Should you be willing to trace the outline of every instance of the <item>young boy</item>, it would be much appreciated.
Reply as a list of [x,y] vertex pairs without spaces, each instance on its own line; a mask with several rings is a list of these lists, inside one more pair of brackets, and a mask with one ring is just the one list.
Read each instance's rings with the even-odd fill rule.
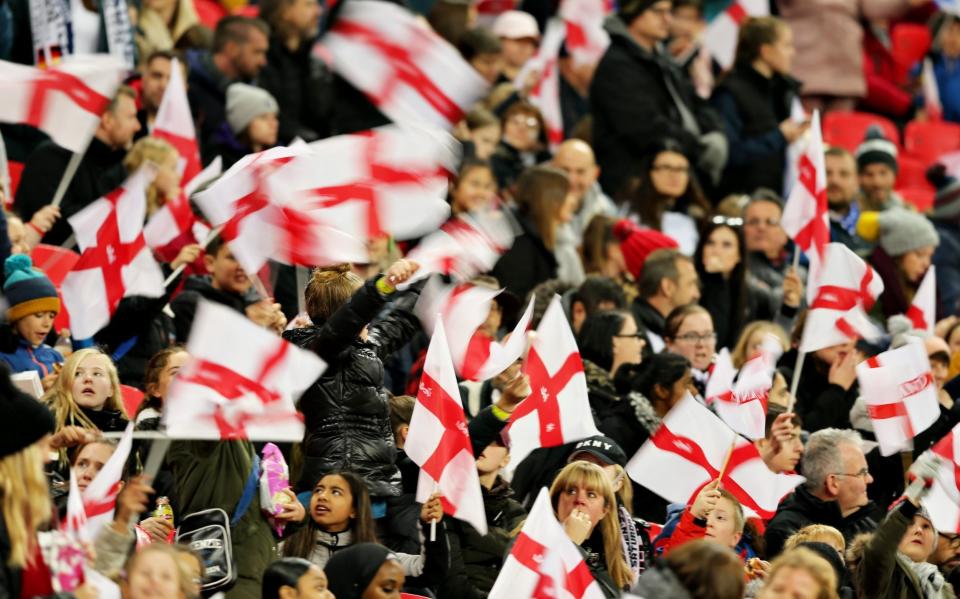
[[38,372],[45,391],[53,385],[64,358],[58,351],[44,342],[53,327],[53,322],[60,310],[60,303],[56,288],[40,269],[34,269],[28,255],[11,255],[5,262],[4,267],[6,280],[3,286],[3,293],[9,306],[6,312],[8,322],[16,344],[9,353],[0,353],[0,358],[8,364],[14,373],[32,370]]

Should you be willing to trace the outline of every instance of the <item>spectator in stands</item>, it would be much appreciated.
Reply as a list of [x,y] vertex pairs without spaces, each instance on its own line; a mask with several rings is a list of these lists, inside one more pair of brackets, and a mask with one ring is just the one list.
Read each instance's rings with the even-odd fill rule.
[[801,436],[801,426],[799,418],[794,414],[786,413],[785,408],[773,402],[769,402],[765,424],[765,437],[754,442],[764,462],[771,471],[776,473],[795,472],[804,450],[803,442]]
[[313,43],[319,34],[319,21],[322,10],[318,0],[266,0],[260,2],[260,18],[270,26],[271,34],[266,66],[259,72],[258,84],[275,98],[279,106],[279,142],[285,145],[297,137],[309,142],[328,136],[330,129],[329,123],[332,100],[332,75],[324,62],[313,53]]
[[501,131],[500,120],[490,111],[481,107],[476,107],[466,114],[465,122],[466,130],[462,138],[464,145],[464,158],[471,158],[481,161],[489,161],[495,152],[501,137]]
[[[786,277],[792,267],[792,252],[788,245],[790,240],[781,224],[783,209],[783,202],[780,196],[771,190],[761,189],[754,192],[743,213],[745,243],[748,254],[748,270],[752,276],[772,290],[778,290],[784,286]],[[796,273],[799,278],[801,273]]]
[[570,305],[570,318],[571,326],[575,334],[579,334],[581,327],[586,319],[600,312],[611,310],[623,310],[626,306],[625,296],[623,290],[615,281],[608,277],[594,274],[588,275],[582,284],[569,295]]
[[148,0],[143,3],[136,27],[136,41],[138,53],[141,59],[150,57],[155,51],[168,51],[173,50],[176,43],[187,30],[200,22],[193,4],[192,0]]
[[571,192],[576,198],[577,206],[571,223],[579,241],[582,242],[584,233],[591,220],[598,214],[612,217],[616,215],[616,207],[612,200],[605,194],[597,182],[600,170],[596,163],[593,150],[586,142],[576,139],[568,139],[558,147],[551,164],[566,173],[570,181]]
[[472,159],[467,159],[462,164],[455,181],[451,181],[450,186],[449,200],[451,208],[451,213],[455,216],[476,211],[481,212],[495,207],[496,193],[496,184],[491,167],[488,162]]
[[804,82],[803,93],[804,106],[809,111],[853,110],[858,99],[864,97],[867,91],[864,75],[862,46],[863,34],[862,20],[892,18],[902,13],[912,4],[918,4],[917,0],[778,0],[777,5],[783,18],[793,29],[797,52],[792,71],[794,76]]
[[780,599],[784,597],[802,597],[806,599],[839,599],[836,590],[838,583],[836,574],[830,563],[808,548],[801,547],[784,553],[772,563],[766,578],[766,582],[757,599]]
[[138,430],[159,430],[164,406],[171,384],[181,369],[189,359],[189,355],[183,346],[172,346],[156,353],[147,363],[143,383],[145,396],[135,415],[135,423]]
[[337,599],[366,599],[399,596],[404,586],[406,577],[398,556],[385,547],[372,543],[361,543],[340,551],[334,555],[325,571],[328,577],[330,590]]
[[240,16],[228,16],[219,21],[216,28],[213,47],[210,52],[193,52],[186,54],[189,67],[188,86],[188,98],[197,125],[203,163],[208,164],[215,156],[214,136],[227,125],[226,110],[226,89],[233,82],[248,82],[255,79],[265,65],[269,44],[269,26],[261,20]]
[[634,0],[622,3],[617,14],[607,20],[605,27],[611,37],[611,43],[598,66],[589,92],[593,116],[593,140],[601,170],[600,181],[605,191],[617,198],[639,161],[651,151],[650,145],[668,138],[677,140],[681,150],[695,170],[713,184],[718,182],[727,158],[727,142],[720,130],[719,118],[695,93],[692,86],[675,65],[657,48],[669,35],[671,4],[669,0]]
[[[122,164],[127,149],[141,125],[137,120],[136,95],[131,88],[122,85],[104,113],[89,145],[63,197],[60,207],[61,218],[43,237],[44,244],[61,245],[72,233],[66,219],[120,185],[128,175]],[[25,165],[15,199],[14,208],[27,223],[52,200],[72,155],[70,151],[58,146],[52,141],[46,141],[38,146],[30,155]]]
[[948,174],[944,165],[938,164],[928,170],[927,177],[937,190],[929,217],[934,226],[941,242],[933,255],[932,264],[936,266],[937,290],[939,297],[938,314],[946,316],[955,313],[960,305],[960,181]]
[[960,567],[960,535],[951,532],[943,531],[938,531],[938,538],[934,552],[927,560],[938,567],[942,575],[956,588],[956,584],[957,568]]
[[710,51],[702,44],[701,37],[706,25],[703,0],[672,0],[672,20],[670,24],[670,36],[666,44],[666,48],[672,60],[691,81],[698,95],[702,98],[709,98],[714,86],[714,61]]
[[806,482],[781,503],[775,516],[768,524],[765,535],[768,556],[774,556],[780,553],[785,542],[793,533],[810,524],[825,524],[840,530],[847,543],[859,533],[873,531],[877,525],[874,515],[876,507],[868,499],[866,489],[872,480],[862,449],[860,435],[851,430],[825,429],[812,434],[807,443],[801,466]]
[[621,401],[621,395],[614,382],[621,367],[628,364],[637,365],[641,363],[644,341],[631,314],[622,310],[609,310],[596,313],[585,320],[578,334],[578,345],[581,353],[591,406],[595,414],[595,419],[606,418],[612,406]]
[[864,77],[866,84],[866,94],[861,100],[858,107],[862,110],[883,115],[896,121],[905,122],[911,118],[914,107],[914,96],[907,88],[904,65],[899,64],[893,52],[893,41],[891,35],[891,24],[889,19],[874,19],[864,22],[863,53]]
[[[140,129],[133,139],[137,140],[151,133],[156,115],[170,79],[172,70],[172,62],[176,56],[171,50],[156,50],[147,57],[143,65],[143,73],[141,78],[140,109],[137,113]],[[182,75],[186,76],[185,67],[181,62]]]
[[543,142],[544,123],[540,110],[525,100],[517,100],[506,109],[501,118],[502,135],[495,151],[490,158],[502,197],[510,198],[513,194],[513,185],[524,170],[550,159],[550,153],[544,149]]
[[269,92],[254,86],[237,82],[229,85],[227,89],[226,116],[229,129],[221,129],[214,137],[217,154],[223,159],[223,168],[227,169],[246,155],[269,149],[277,144],[279,127],[278,115],[280,111],[277,102]]
[[458,49],[465,60],[491,85],[496,83],[504,67],[503,48],[500,38],[490,30],[484,27],[476,27],[466,32],[460,39]]
[[923,278],[932,262],[932,258],[940,240],[932,223],[924,216],[915,212],[901,209],[893,209],[882,212],[864,212],[858,222],[858,233],[865,239],[878,242],[869,260],[884,284],[884,288],[871,312],[882,320],[894,315],[906,313]]
[[[701,540],[688,543],[672,552],[653,568],[646,571],[631,591],[643,597],[688,597],[692,599],[741,599],[744,595],[745,585],[743,564],[736,554],[715,541]],[[777,599],[783,596],[775,595]]]
[[948,11],[941,11],[930,21],[932,44],[929,55],[933,63],[933,69],[940,100],[942,106],[944,119],[955,123],[960,122],[960,72],[956,68],[958,59],[960,59],[960,17]]
[[746,361],[759,355],[768,337],[772,336],[779,342],[781,351],[786,351],[790,346],[789,340],[784,329],[775,323],[769,321],[757,320],[747,324],[743,329],[738,340],[731,350],[731,360],[734,367],[738,369],[742,367]]
[[269,327],[279,334],[286,325],[286,320],[278,304],[274,303],[271,298],[261,298],[253,288],[253,283],[251,279],[239,264],[228,246],[218,235],[207,247],[204,260],[207,269],[210,274],[206,276],[192,276],[187,279],[183,290],[171,303],[171,308],[174,313],[177,338],[184,341],[188,338],[196,310],[197,303],[202,299],[225,305],[245,315],[260,326]]
[[59,352],[45,342],[53,327],[54,320],[60,311],[60,302],[56,288],[41,270],[33,268],[29,256],[20,254],[8,257],[4,264],[5,278],[2,291],[8,306],[6,313],[7,326],[12,330],[15,346],[0,355],[0,360],[7,363],[13,373],[36,371],[46,392],[54,385],[64,358]]
[[638,293],[637,282],[640,278],[647,257],[653,252],[659,249],[678,249],[678,244],[674,239],[656,230],[642,227],[626,219],[615,220],[607,217],[599,216],[594,218],[584,237],[583,252],[586,269],[590,272],[600,272],[614,279],[622,288],[629,304],[636,300]]
[[801,137],[808,127],[809,122],[797,122],[791,116],[792,105],[799,91],[801,83],[789,76],[794,51],[792,30],[785,22],[775,17],[750,17],[740,24],[735,64],[731,72],[721,79],[711,98],[711,103],[723,119],[725,133],[730,145],[729,156],[721,186],[722,193],[751,193],[759,186],[779,191],[783,189],[786,166],[786,148]]
[[564,139],[583,137],[589,138],[590,114],[589,91],[599,58],[588,61],[578,62],[577,58],[569,51],[566,45],[562,45],[559,52],[557,63],[560,104],[560,118],[563,128],[563,135]]
[[712,317],[706,309],[695,303],[679,306],[669,313],[665,320],[664,339],[666,346],[666,351],[676,353],[687,358],[691,363],[694,385],[701,398],[705,396],[705,389],[716,357],[717,337]]
[[684,510],[677,525],[664,548],[665,555],[689,542],[700,539],[709,539],[731,549],[735,548],[743,537],[746,520],[741,504],[729,491],[719,488],[720,480],[714,480],[702,487],[694,499]]
[[827,199],[829,210],[831,241],[842,243],[865,259],[872,249],[872,245],[857,234],[856,227],[861,211],[858,198],[859,185],[856,160],[850,152],[840,146],[832,146],[825,151],[825,163],[827,183]]
[[855,153],[860,184],[859,208],[864,211],[880,211],[895,207],[903,207],[903,200],[894,190],[898,169],[898,151],[896,145],[885,137],[882,130],[874,124],[868,130],[864,140],[858,147]]
[[699,280],[692,259],[682,254],[677,249],[664,249],[651,252],[643,263],[643,268],[638,281],[639,295],[631,306],[636,322],[643,329],[649,349],[656,354],[665,348],[666,317],[676,308],[696,303],[700,299]]
[[[853,341],[851,341],[813,351],[806,356],[797,390],[795,411],[801,418],[807,431],[816,431],[827,427],[842,428],[850,428],[850,411],[859,393],[855,368],[862,358]],[[792,380],[796,350],[785,353],[780,362],[781,371],[788,380]],[[798,323],[794,331],[794,340],[797,344],[802,337],[803,325]]]
[[523,66],[536,52],[540,36],[539,27],[534,17],[528,13],[516,10],[509,10],[500,14],[493,24],[492,31],[501,41],[502,69],[495,83],[513,83]]
[[328,587],[328,579],[322,568],[315,565],[305,559],[300,558],[286,557],[273,562],[265,569],[263,577],[263,599],[290,599],[292,591],[297,594],[292,597],[308,599],[335,599]]
[[573,202],[569,190],[569,181],[563,172],[552,167],[538,166],[529,169],[522,174],[517,182],[515,200],[517,207],[517,217],[522,233],[516,237],[511,248],[503,254],[492,270],[493,276],[518,298],[526,298],[528,293],[538,284],[556,277],[558,265],[555,253],[557,230],[562,222],[568,222],[573,213]]

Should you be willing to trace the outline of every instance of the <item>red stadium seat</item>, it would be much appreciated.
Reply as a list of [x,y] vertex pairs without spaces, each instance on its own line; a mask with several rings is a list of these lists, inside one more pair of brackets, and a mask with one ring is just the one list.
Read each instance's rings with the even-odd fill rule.
[[875,124],[881,127],[885,136],[899,147],[901,142],[899,132],[893,122],[879,115],[853,111],[849,112],[838,111],[825,113],[822,123],[824,141],[830,145],[843,147],[853,153],[863,140],[869,127]]
[[125,410],[129,418],[133,419],[144,397],[144,392],[134,387],[126,385],[121,385],[122,399]]
[[891,33],[892,53],[895,60],[903,69],[908,69],[923,58],[931,46],[931,35],[927,26],[913,23],[901,23],[894,26]]
[[906,152],[922,161],[926,167],[937,162],[942,155],[960,149],[960,125],[947,122],[926,122],[912,121],[906,125],[905,131],[904,148]]
[[931,187],[923,188],[911,188],[899,189],[898,192],[903,198],[905,202],[912,205],[920,212],[926,212],[932,207],[935,193]]
[[933,191],[933,186],[926,180],[926,171],[928,164],[918,158],[908,155],[901,155],[898,160],[899,168],[895,188],[900,189],[915,188],[913,189],[928,188]]
[[212,30],[216,28],[217,22],[222,18],[228,15],[226,9],[214,0],[194,0],[194,5],[199,19],[202,24],[208,27]]

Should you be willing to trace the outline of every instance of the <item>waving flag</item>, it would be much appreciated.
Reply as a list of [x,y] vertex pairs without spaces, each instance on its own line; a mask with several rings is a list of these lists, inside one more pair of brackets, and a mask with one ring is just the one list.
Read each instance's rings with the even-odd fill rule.
[[201,439],[240,439],[282,441],[301,441],[304,431],[302,417],[295,407],[295,401],[322,373],[327,365],[314,354],[290,344],[231,309],[202,300],[198,306],[187,346],[190,358],[172,385],[164,415],[167,433],[172,438]]
[[921,76],[925,110],[927,118],[932,121],[937,121],[942,120],[943,113],[943,109],[933,64],[931,58],[924,58],[923,63]]
[[141,168],[127,179],[123,186],[99,199],[68,219],[82,251],[80,258],[66,278],[61,287],[63,300],[70,315],[70,328],[75,338],[88,339],[109,323],[121,299],[128,296],[161,297],[165,293],[163,273],[145,243],[143,230],[146,208],[145,190],[155,174],[150,168]]
[[396,124],[428,124],[450,130],[462,119],[466,111],[487,92],[487,83],[461,56],[458,51],[409,11],[400,5],[369,0],[352,0],[344,4],[322,44],[333,55],[333,68],[350,83],[365,94],[377,108]]
[[566,47],[577,64],[595,64],[600,60],[610,43],[610,37],[603,25],[605,19],[612,9],[612,3],[605,0],[562,0],[558,12],[566,26]]
[[196,216],[188,198],[196,188],[219,177],[221,173],[221,159],[218,155],[209,166],[195,176],[183,189],[182,193],[176,198],[165,202],[150,218],[144,228],[144,239],[148,246],[154,249],[163,248],[188,231],[192,233],[195,241],[199,242],[205,238],[206,234],[197,235],[198,225],[202,225],[201,221]]
[[407,258],[420,264],[418,275],[427,275],[434,272],[454,277],[462,281],[491,270],[502,255],[512,246],[515,235],[514,228],[502,212],[492,211],[484,213],[458,215],[447,222],[437,231],[426,236],[408,253]]
[[928,269],[914,296],[913,300],[905,315],[912,320],[913,326],[917,329],[924,330],[933,336],[936,322],[936,283],[935,266],[931,265]]
[[736,373],[728,349],[723,348],[717,357],[716,363],[706,388],[706,402],[713,405],[718,415],[736,432],[754,440],[764,438],[768,398],[768,394],[772,384],[776,360],[762,354],[746,362],[742,368],[734,385]]
[[542,488],[507,557],[488,596],[491,599],[535,598],[540,599],[554,598],[559,599],[602,599],[604,594],[599,585],[593,578],[581,552],[568,536],[555,516],[547,490]]
[[631,478],[669,501],[687,504],[693,499],[702,486],[719,477],[726,463],[720,485],[735,496],[748,513],[767,520],[773,516],[781,499],[806,479],[798,475],[776,474],[769,470],[753,444],[740,437],[717,417],[689,395],[673,407],[663,420],[661,427],[640,449],[627,464],[626,471]]
[[482,493],[464,411],[442,321],[438,319],[427,353],[424,368],[404,450],[420,468],[416,498],[418,502],[425,502],[433,492],[439,490],[445,513],[468,523],[483,536],[488,532]]
[[856,368],[862,397],[866,400],[868,411],[882,455],[887,456],[905,450],[912,450],[915,436],[927,429],[938,420],[940,413],[938,394],[924,344],[918,340],[899,348],[887,351],[858,364]]
[[744,20],[750,16],[764,16],[769,15],[769,0],[733,0],[726,10],[715,17],[709,24],[704,33],[704,44],[724,70],[731,68],[734,62],[740,27]]
[[547,138],[551,148],[555,150],[564,139],[564,132],[560,99],[560,77],[558,61],[561,47],[567,34],[567,26],[562,20],[554,18],[547,23],[546,30],[536,55],[520,70],[513,84],[520,90],[525,89],[531,71],[539,71],[539,79],[530,92],[529,97],[530,102],[539,108],[545,124]]
[[175,57],[171,62],[170,79],[159,106],[151,135],[168,141],[177,151],[180,158],[178,166],[182,183],[187,184],[200,173],[202,169],[192,114],[190,109],[181,65]]
[[511,442],[511,464],[518,464],[532,451],[540,447],[553,447],[599,435],[591,413],[582,362],[575,339],[563,311],[559,296],[554,296],[541,321],[524,365],[524,373],[529,376],[532,395],[518,406],[511,416],[508,432]]
[[932,487],[920,502],[928,510],[934,525],[938,531],[954,534],[960,533],[960,450],[960,425],[957,425],[929,450],[945,459],[940,469]]
[[65,529],[74,532],[81,540],[93,542],[103,527],[108,525],[113,521],[117,497],[121,489],[124,469],[132,447],[134,423],[130,422],[114,452],[94,479],[81,494],[75,484],[75,474],[71,470],[71,485]]
[[55,143],[73,152],[79,153],[85,150],[125,73],[125,66],[114,57],[107,55],[91,55],[80,57],[73,57],[50,69],[40,69],[0,60],[0,122],[31,125],[47,133]]

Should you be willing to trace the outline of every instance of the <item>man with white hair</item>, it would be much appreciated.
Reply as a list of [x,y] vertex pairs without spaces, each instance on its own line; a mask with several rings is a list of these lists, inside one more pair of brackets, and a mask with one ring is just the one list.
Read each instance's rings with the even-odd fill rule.
[[562,142],[552,160],[553,165],[566,173],[570,182],[570,191],[577,199],[577,208],[572,220],[569,224],[576,236],[578,245],[582,242],[583,234],[592,219],[597,215],[616,216],[616,207],[613,201],[601,190],[598,180],[600,169],[596,162],[595,155],[590,145],[583,140],[571,139]]
[[877,526],[877,507],[867,497],[867,486],[873,482],[861,445],[862,439],[856,431],[830,428],[820,430],[811,435],[806,445],[800,471],[808,480],[781,503],[776,514],[766,528],[767,556],[771,558],[780,553],[786,540],[799,529],[812,524],[824,524],[838,529],[848,543],[858,534],[873,531]]

